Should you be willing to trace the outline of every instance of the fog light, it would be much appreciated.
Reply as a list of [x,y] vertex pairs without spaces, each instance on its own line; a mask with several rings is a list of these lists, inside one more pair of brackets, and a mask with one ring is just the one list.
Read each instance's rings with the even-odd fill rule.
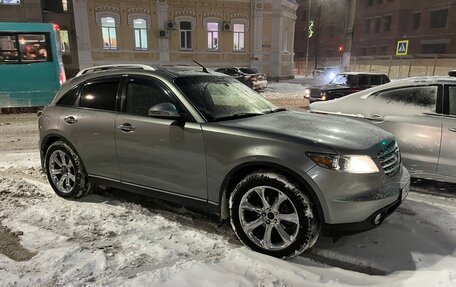
[[381,221],[383,216],[382,213],[380,213],[376,215],[374,219],[374,224],[376,225],[380,224]]

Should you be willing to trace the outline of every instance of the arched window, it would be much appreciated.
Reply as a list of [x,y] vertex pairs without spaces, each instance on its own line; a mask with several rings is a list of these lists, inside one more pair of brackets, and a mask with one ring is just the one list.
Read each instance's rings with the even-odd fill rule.
[[107,16],[108,17],[101,17],[102,36],[103,38],[103,49],[116,49],[118,48],[117,44],[116,29],[116,22],[115,18]]
[[147,26],[147,23],[145,19],[133,19],[133,25],[135,40],[135,49],[138,50],[147,50],[148,48]]

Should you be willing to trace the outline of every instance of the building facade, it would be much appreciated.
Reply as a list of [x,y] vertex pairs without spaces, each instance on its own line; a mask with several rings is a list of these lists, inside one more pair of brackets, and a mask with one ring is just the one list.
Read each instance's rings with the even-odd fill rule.
[[408,54],[415,55],[444,54],[456,54],[456,1],[451,0],[357,0],[356,15],[354,42],[354,54],[358,56],[370,56],[395,55],[398,40],[410,40]]
[[5,22],[42,22],[41,4],[41,0],[0,0],[0,21]]
[[62,57],[65,69],[66,75],[69,78],[74,76],[79,70],[78,54],[77,47],[75,23],[74,18],[72,0],[41,0],[43,22],[50,22],[59,25],[59,32]]
[[294,0],[194,0],[190,1],[178,0],[73,0],[74,11],[78,41],[79,63],[81,68],[96,65],[118,63],[144,63],[154,65],[189,65],[195,60],[209,67],[238,66],[249,66],[267,74],[273,79],[289,78],[293,75],[293,61],[294,31],[297,5]]
[[299,6],[297,10],[297,17],[295,35],[295,60],[300,62],[304,61],[307,56],[307,40],[309,36],[309,29],[311,34],[309,40],[309,60],[311,63],[310,70],[321,66],[327,66],[326,58],[340,57],[345,50],[345,37],[347,26],[349,0],[297,0]]

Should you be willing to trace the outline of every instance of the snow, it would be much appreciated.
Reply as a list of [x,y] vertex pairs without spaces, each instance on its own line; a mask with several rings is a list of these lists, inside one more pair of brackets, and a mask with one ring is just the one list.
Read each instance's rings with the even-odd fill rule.
[[0,224],[12,230],[24,248],[37,254],[28,261],[16,261],[0,253],[0,286],[389,286],[456,286],[456,197],[417,193],[412,191],[402,206],[377,229],[359,234],[345,237],[334,243],[331,238],[321,236],[311,251],[289,261],[281,260],[254,252],[241,245],[228,225],[219,227],[217,219],[198,214],[157,201],[131,197],[120,191],[108,191],[86,197],[78,201],[66,200],[55,195],[41,171],[37,146],[36,117],[28,115],[11,117],[0,114]]

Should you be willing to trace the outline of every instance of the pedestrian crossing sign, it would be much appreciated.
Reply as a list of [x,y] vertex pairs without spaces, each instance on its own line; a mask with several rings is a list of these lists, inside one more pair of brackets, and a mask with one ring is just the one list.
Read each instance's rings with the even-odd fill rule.
[[408,52],[409,44],[409,40],[401,40],[397,42],[396,56],[406,56]]

